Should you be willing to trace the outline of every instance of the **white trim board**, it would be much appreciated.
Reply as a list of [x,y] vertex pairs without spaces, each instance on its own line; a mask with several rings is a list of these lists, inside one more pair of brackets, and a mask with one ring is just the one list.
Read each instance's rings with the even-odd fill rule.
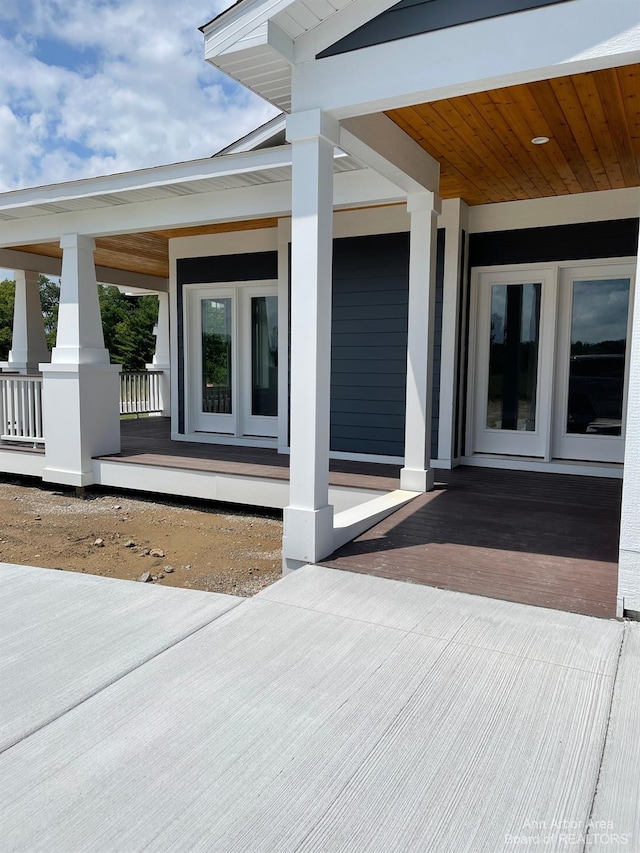
[[[255,477],[131,463],[126,461],[114,461],[107,459],[93,459],[95,483],[104,486],[179,496],[281,510],[289,504],[289,481],[257,476]],[[387,494],[382,490],[329,486],[329,499],[338,514],[380,498]]]
[[462,457],[461,464],[473,467],[477,467],[549,473],[557,473],[606,478],[623,479],[623,466],[619,465],[600,463],[583,463],[567,461],[553,460],[549,462],[521,457],[499,457],[474,454],[475,455]]
[[524,200],[492,204],[471,206],[468,212],[468,228],[469,234],[573,224],[640,217],[640,188],[625,189],[584,193],[555,197]]

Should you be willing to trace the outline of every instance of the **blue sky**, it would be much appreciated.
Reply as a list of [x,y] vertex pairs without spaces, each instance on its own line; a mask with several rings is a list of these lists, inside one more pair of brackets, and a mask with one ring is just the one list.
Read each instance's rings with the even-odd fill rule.
[[197,28],[232,3],[227,0],[0,0],[0,49],[3,63],[0,75],[0,191],[122,171],[207,156],[270,118],[275,110],[203,61],[203,37]]

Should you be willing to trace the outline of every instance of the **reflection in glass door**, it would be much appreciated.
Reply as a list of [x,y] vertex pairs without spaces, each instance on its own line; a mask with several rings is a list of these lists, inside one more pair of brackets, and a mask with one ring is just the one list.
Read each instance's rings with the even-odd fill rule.
[[487,411],[486,429],[534,431],[536,426],[536,404],[541,288],[541,284],[526,284],[492,285],[491,290],[491,314]]
[[244,434],[251,435],[277,435],[278,395],[278,300],[277,293],[271,289],[254,295],[247,291],[244,309],[249,328],[248,336],[250,340],[250,358],[245,370],[245,403]]
[[622,462],[624,450],[623,430],[626,393],[626,362],[631,286],[631,275],[617,277],[612,269],[607,269],[608,277],[586,278],[594,270],[565,270],[561,283],[561,294],[557,380],[558,385],[554,455],[559,458],[580,460]]
[[206,291],[196,291],[191,316],[198,329],[198,336],[195,342],[193,380],[195,380],[194,389],[195,428],[198,430],[234,434],[236,421],[235,416],[236,403],[234,389],[235,353],[236,342],[235,327],[235,302],[232,289],[227,288],[218,292]]

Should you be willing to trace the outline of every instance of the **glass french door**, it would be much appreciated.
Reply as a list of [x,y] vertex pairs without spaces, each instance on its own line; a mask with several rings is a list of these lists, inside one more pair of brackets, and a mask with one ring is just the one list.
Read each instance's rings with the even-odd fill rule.
[[259,436],[277,436],[278,394],[278,303],[277,290],[273,288],[260,288],[249,290],[248,288],[241,291],[241,304],[244,328],[242,337],[245,345],[244,350],[247,354],[242,381],[244,401],[243,410],[243,434]]
[[472,408],[467,443],[470,453],[522,456],[545,461],[558,460],[612,463],[623,463],[628,370],[628,348],[634,287],[634,265],[596,262],[590,265],[563,265],[541,269],[479,272],[475,278],[475,337],[472,393],[469,399]]
[[604,462],[624,462],[624,430],[627,388],[627,357],[631,309],[633,269],[626,265],[613,265],[597,269],[586,267],[563,269],[560,274],[558,322],[558,348],[556,374],[556,398],[553,447],[555,458]]
[[192,344],[187,368],[190,378],[192,430],[236,436],[252,436],[269,437],[277,435],[278,396],[278,307],[277,286],[260,284],[256,285],[243,284],[220,287],[192,288],[190,292],[189,328]]
[[545,455],[546,445],[545,422],[549,417],[550,391],[548,379],[549,363],[547,322],[551,300],[548,292],[551,288],[548,270],[529,271],[524,275],[501,272],[479,274],[476,285],[476,351],[474,393],[473,444],[474,452],[539,457]]

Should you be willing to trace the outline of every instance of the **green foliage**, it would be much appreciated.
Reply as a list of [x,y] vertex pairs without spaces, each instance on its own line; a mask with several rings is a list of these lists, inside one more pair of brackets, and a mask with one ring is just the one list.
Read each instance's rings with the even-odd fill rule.
[[40,296],[47,344],[50,350],[55,346],[60,292],[60,286],[43,275],[40,275],[39,284]]
[[153,328],[157,319],[158,301],[156,296],[148,295],[140,297],[132,297],[124,295],[116,287],[100,285],[98,289],[105,344],[110,353],[112,362],[122,364],[124,370],[139,370],[144,369],[145,364],[151,362],[155,347],[155,338]]
[[[122,364],[124,370],[140,370],[152,360],[155,347],[153,328],[157,320],[158,301],[156,296],[129,297],[121,293],[116,287],[100,285],[98,289],[105,343],[113,362]],[[52,348],[55,344],[57,329],[60,286],[41,274],[40,279],[40,294],[43,317],[48,346]],[[0,282],[0,360],[6,360],[11,347],[15,286],[15,282],[7,280]]]
[[5,278],[0,284],[0,361],[6,361],[11,347],[14,304],[15,286],[15,282]]

